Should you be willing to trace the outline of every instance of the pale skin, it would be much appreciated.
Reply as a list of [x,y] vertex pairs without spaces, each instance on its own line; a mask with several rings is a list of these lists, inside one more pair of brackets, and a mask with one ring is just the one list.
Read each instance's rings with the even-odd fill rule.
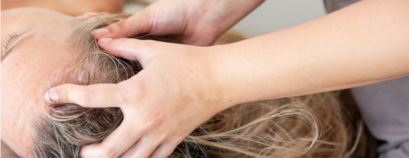
[[[63,39],[68,38],[69,26],[66,22],[74,18],[65,16],[60,13],[76,16],[79,18],[84,18],[96,15],[121,12],[123,0],[105,0],[102,2],[98,0],[1,0],[1,11],[21,7],[34,6],[52,9],[57,11],[45,15],[33,13],[34,12],[48,12],[40,9],[29,9],[18,12],[2,11],[2,45],[4,45],[4,39],[13,29],[20,38],[22,31],[29,31],[31,26],[35,26],[30,29],[37,31],[34,35],[39,36],[38,31],[43,31],[47,28],[52,28],[52,35],[45,36],[41,38],[37,38],[37,41],[44,41],[40,44],[33,42],[24,44],[23,48],[14,51],[20,51],[23,49],[26,53],[30,52],[30,55],[19,55],[15,57],[9,57],[14,59],[10,59],[16,65],[10,65],[9,59],[3,62],[3,58],[6,53],[2,46],[2,101],[2,147],[1,157],[18,157],[13,153],[16,152],[22,157],[28,157],[32,146],[31,137],[31,121],[39,116],[44,116],[42,105],[44,105],[42,94],[45,90],[47,76],[49,78],[49,73],[54,72],[52,68],[58,67],[62,63],[67,62],[64,52],[64,48],[58,47],[65,45]],[[23,95],[28,96],[23,99],[17,97]],[[14,152],[10,150],[7,145],[11,145]],[[17,40],[13,40],[10,45],[16,43]],[[37,19],[41,19],[41,23],[37,23]],[[57,56],[54,52],[60,52]],[[48,42],[49,39],[55,42]],[[57,24],[66,24],[62,26]],[[41,48],[37,48],[41,45]]]
[[[36,8],[20,8],[1,12],[1,18],[2,25],[1,30],[1,42],[2,44],[1,55],[1,122],[2,156],[9,156],[4,153],[13,153],[7,148],[3,148],[7,145],[16,153],[21,157],[29,157],[33,146],[32,137],[35,131],[31,127],[38,117],[46,118],[45,109],[48,105],[45,103],[43,95],[48,88],[48,81],[53,78],[53,73],[65,68],[70,61],[74,59],[73,51],[66,43],[74,29],[74,20],[97,15],[96,13],[86,13],[80,17],[71,17],[51,10]],[[11,33],[15,34],[12,39],[6,37]],[[41,24],[37,21],[41,18]],[[6,45],[6,39],[10,39]]]
[[[74,29],[74,20],[78,18],[65,15],[61,13],[49,10],[37,8],[20,8],[1,12],[1,41],[2,45],[1,58],[1,130],[2,140],[16,153],[21,157],[30,157],[31,150],[33,146],[32,136],[35,134],[32,125],[39,117],[46,118],[45,109],[48,105],[45,103],[43,95],[48,89],[48,81],[53,78],[53,73],[59,70],[64,70],[69,62],[74,60],[73,50],[66,44]],[[12,32],[16,35],[11,38],[5,38]],[[6,39],[10,39],[6,45]],[[37,21],[41,18],[41,22]]]
[[[155,34],[159,35],[178,34],[185,39],[182,43],[196,45],[207,45],[263,1],[253,1],[252,5],[238,5],[232,8],[225,4],[205,6],[202,2],[196,10],[208,10],[198,19],[205,20],[205,23],[196,22],[190,23],[191,19],[174,23],[163,21],[170,13],[159,14],[166,9],[173,10],[173,14],[194,19],[199,17],[188,17],[189,9],[176,5],[169,5],[169,1],[163,0],[128,19],[111,25],[104,30],[99,30],[93,33],[99,40],[100,47],[117,56],[140,61],[144,68],[139,74],[126,81],[116,84],[104,84],[87,86],[65,85],[54,87],[51,93],[46,93],[46,98],[51,96],[54,102],[72,102],[87,107],[111,107],[118,105],[124,112],[125,118],[122,124],[109,136],[103,142],[83,147],[81,153],[82,157],[116,157],[124,153],[124,157],[166,157],[196,127],[219,111],[241,103],[322,92],[360,86],[402,77],[409,74],[409,0],[364,0],[328,15],[298,26],[227,45],[208,47],[200,47],[123,38],[146,34]],[[227,11],[222,20],[216,18],[207,7],[227,7],[213,9]],[[247,12],[237,19],[238,14],[229,15],[238,6],[248,7]],[[203,28],[207,26],[216,26],[216,29],[210,31],[194,28]],[[177,30],[178,26],[185,26],[184,31]],[[219,3],[232,3],[227,0]],[[193,2],[180,0],[188,4]],[[224,20],[227,24],[219,23]],[[204,42],[199,41],[203,36]],[[248,0],[241,3],[250,3]]]

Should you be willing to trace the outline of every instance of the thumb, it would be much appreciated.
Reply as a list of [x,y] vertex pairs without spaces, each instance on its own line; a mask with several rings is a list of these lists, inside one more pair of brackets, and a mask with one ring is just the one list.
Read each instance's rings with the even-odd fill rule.
[[142,40],[125,38],[117,39],[103,38],[98,41],[99,46],[106,51],[111,54],[115,56],[124,58],[130,60],[134,60],[132,61],[138,60],[143,67],[147,64],[153,53],[154,53],[153,48],[160,48],[157,46],[161,42]]
[[107,38],[116,38],[133,37],[141,34],[145,34],[149,33],[152,27],[150,18],[149,14],[144,13],[146,12],[141,11],[130,17],[126,19],[121,20],[118,22],[112,24],[104,28],[101,28],[96,30],[92,33],[96,39],[99,39],[104,37]]

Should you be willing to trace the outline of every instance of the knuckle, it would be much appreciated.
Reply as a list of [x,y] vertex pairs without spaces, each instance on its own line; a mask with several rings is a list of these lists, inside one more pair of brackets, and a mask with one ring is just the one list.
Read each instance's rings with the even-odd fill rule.
[[70,84],[68,84],[66,85],[61,86],[61,88],[57,90],[57,93],[61,93],[62,94],[62,98],[65,102],[66,101],[71,103],[76,101],[71,99],[76,99],[72,97],[72,94],[76,94],[75,91],[75,86]]
[[171,135],[170,131],[168,130],[163,131],[161,133],[161,137],[160,135],[159,139],[164,140]]
[[121,99],[125,106],[126,105],[134,105],[136,102],[136,100],[133,94],[131,93],[124,93],[120,95],[121,97]]
[[126,82],[126,81],[118,84],[121,89],[117,91],[121,92],[120,93],[119,97],[120,97],[122,102],[123,102],[125,106],[128,105],[134,105],[140,100],[138,96],[139,96],[135,91],[135,90],[129,87],[134,87],[129,85],[130,82]]
[[159,41],[149,40],[145,40],[141,41],[143,45],[147,46],[148,47],[152,47],[152,48],[156,46],[157,46],[158,42]]
[[164,119],[163,120],[163,115],[159,114],[151,114],[150,116],[146,117],[145,121],[144,121],[147,128],[152,128],[157,127],[162,123]]

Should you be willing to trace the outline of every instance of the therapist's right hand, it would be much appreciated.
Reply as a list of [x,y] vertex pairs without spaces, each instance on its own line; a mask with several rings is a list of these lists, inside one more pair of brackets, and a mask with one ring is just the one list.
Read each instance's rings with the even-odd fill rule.
[[144,40],[130,39],[101,39],[98,44],[113,55],[131,60],[138,60],[144,69],[129,79],[116,84],[97,84],[85,86],[66,84],[54,87],[45,95],[46,100],[52,103],[75,103],[83,107],[94,108],[120,107],[124,115],[124,119],[118,128],[100,143],[89,145],[81,148],[81,157],[86,158],[94,158],[117,157],[124,153],[123,158],[133,157],[144,158],[150,157],[155,158],[163,158],[169,156],[180,142],[200,125],[217,113],[235,104],[228,96],[236,94],[228,91],[221,77],[223,73],[214,55],[212,47],[201,47]]
[[265,0],[160,0],[134,15],[128,18],[112,24],[104,28],[99,29],[93,32],[94,36],[98,39],[103,38],[123,38],[136,37],[145,35],[162,36],[172,36],[173,39],[178,39],[177,42],[190,45],[205,46],[211,45],[220,35],[229,29],[263,2]]

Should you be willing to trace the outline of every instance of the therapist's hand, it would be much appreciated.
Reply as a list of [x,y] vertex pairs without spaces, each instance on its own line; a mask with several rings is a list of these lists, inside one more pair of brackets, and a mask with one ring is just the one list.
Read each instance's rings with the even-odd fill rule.
[[180,43],[203,46],[211,45],[220,35],[229,29],[240,20],[261,4],[265,0],[161,0],[132,16],[119,22],[112,24],[105,28],[99,29],[93,32],[94,36],[98,39],[103,37],[108,38],[115,38],[132,37],[144,35],[148,35],[163,36],[168,35],[178,39]]
[[124,153],[124,157],[131,157],[145,158],[150,157],[163,158],[169,156],[180,142],[197,127],[217,113],[226,108],[225,97],[221,84],[221,79],[217,70],[217,65],[211,63],[217,63],[211,53],[207,52],[208,48],[150,41],[144,41],[133,39],[100,39],[99,44],[103,49],[116,56],[132,60],[138,60],[142,65],[144,69],[128,80],[115,84],[99,84],[83,86],[68,84],[51,88],[59,97],[52,96],[54,103],[75,103],[84,107],[96,108],[119,107],[125,115],[122,123],[116,130],[100,143],[85,146],[81,150],[81,156],[85,158],[95,157],[100,158],[111,157],[117,157]]

